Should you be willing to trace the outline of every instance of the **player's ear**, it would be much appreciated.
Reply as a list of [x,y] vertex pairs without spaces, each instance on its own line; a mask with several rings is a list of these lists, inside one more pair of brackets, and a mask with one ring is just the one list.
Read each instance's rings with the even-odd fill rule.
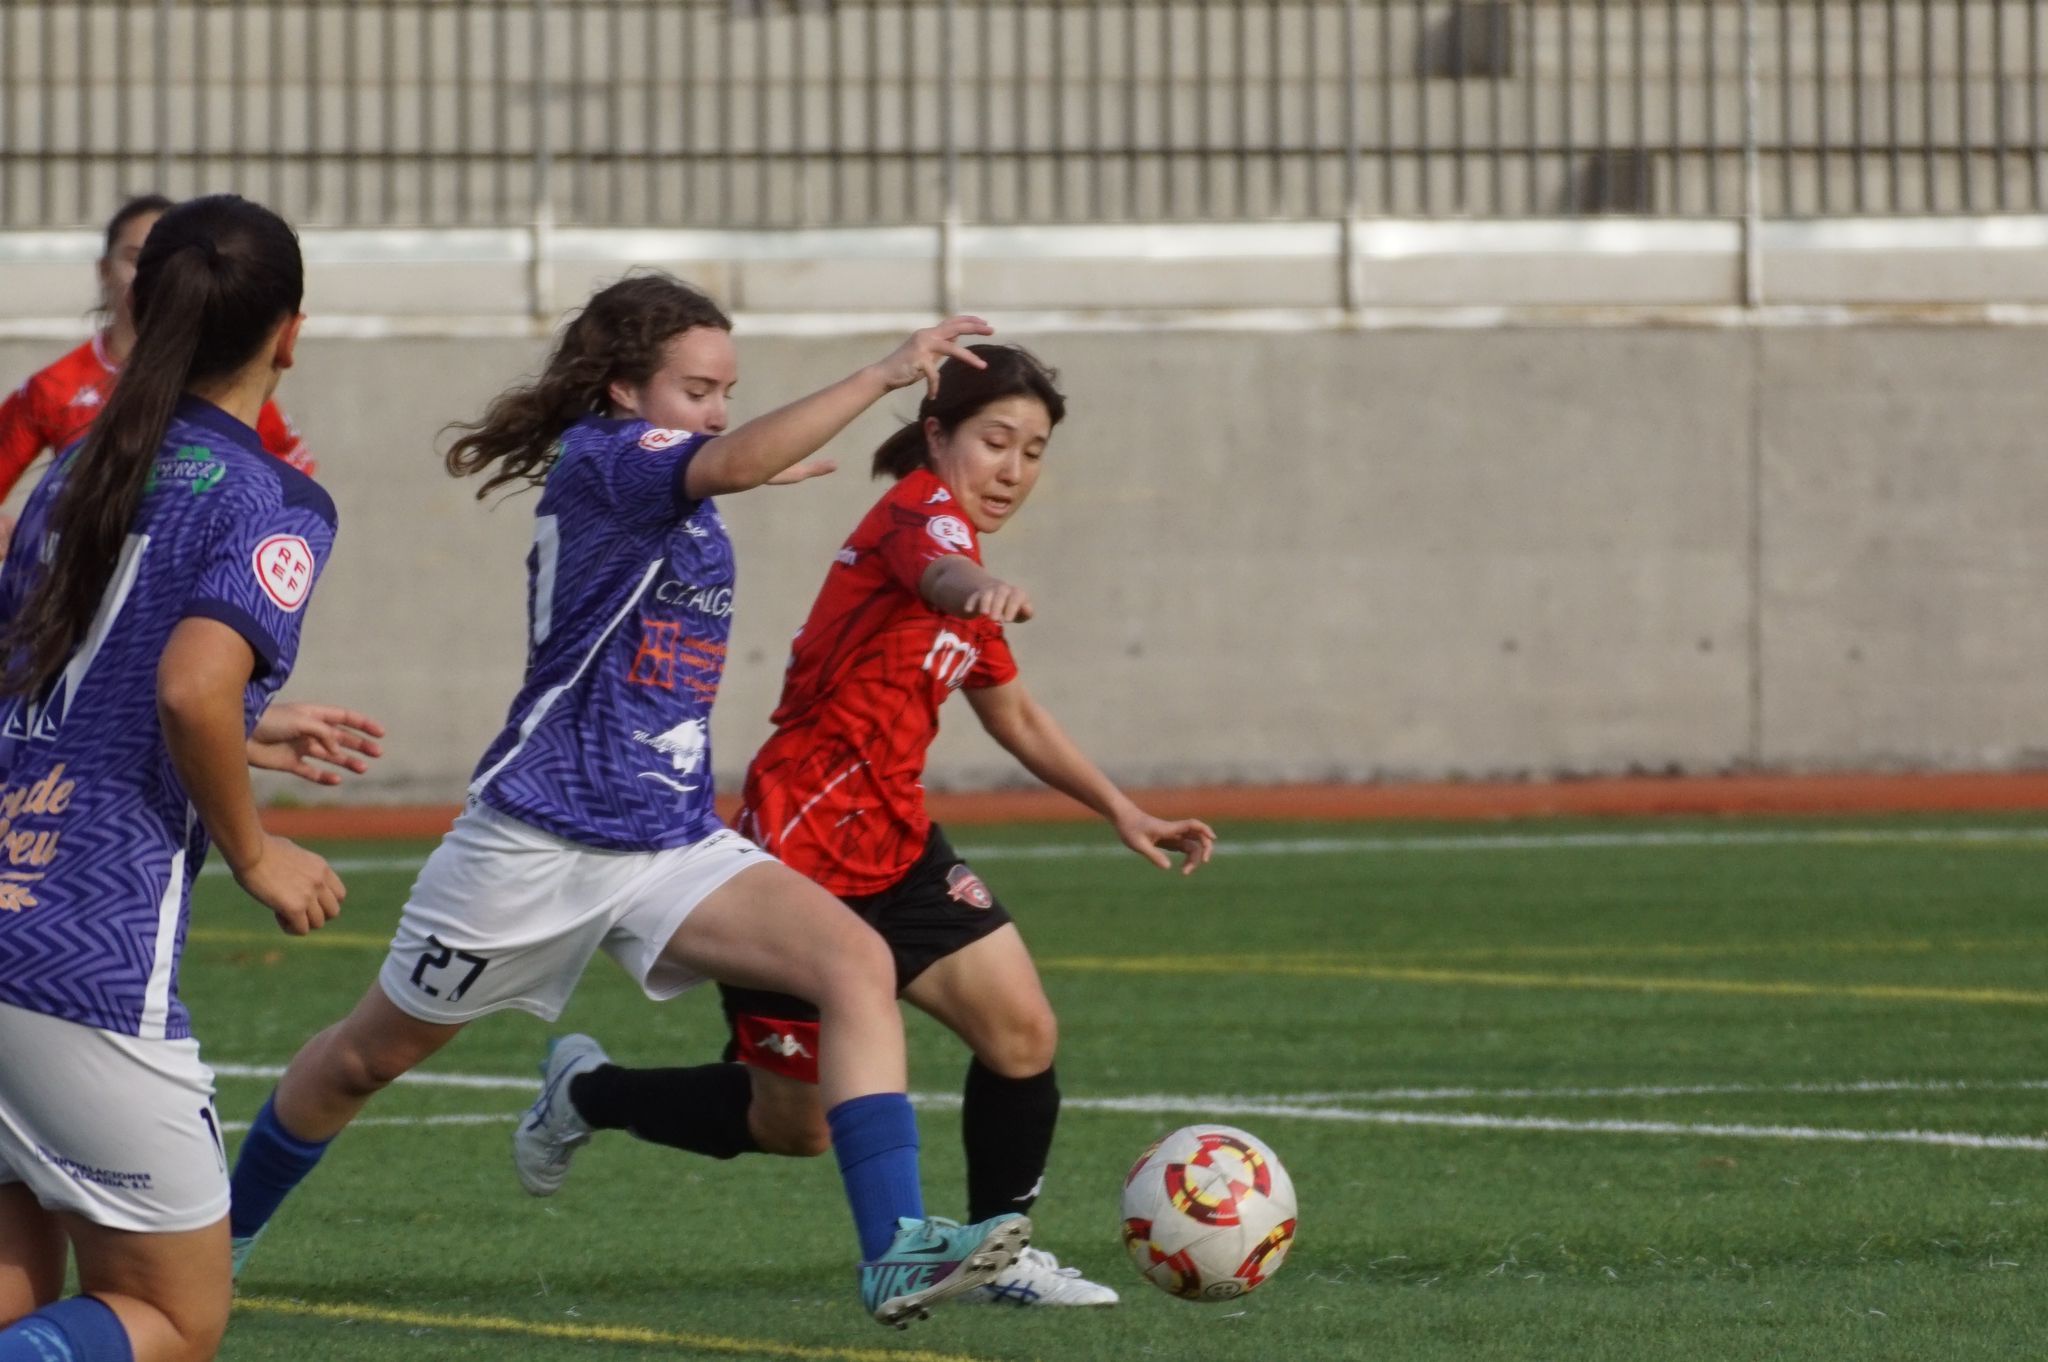
[[606,391],[608,399],[613,408],[632,416],[639,416],[639,388],[620,380],[615,380],[608,384]]
[[927,416],[922,423],[927,449],[927,461],[935,463],[943,446],[943,432],[939,420],[933,416]]
[[273,351],[273,367],[281,371],[294,367],[296,344],[306,319],[304,313],[298,312],[280,324]]

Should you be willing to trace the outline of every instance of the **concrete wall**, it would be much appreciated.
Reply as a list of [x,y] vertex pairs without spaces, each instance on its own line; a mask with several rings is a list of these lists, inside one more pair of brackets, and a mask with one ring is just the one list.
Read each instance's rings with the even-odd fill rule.
[[[989,546],[991,566],[1030,586],[1044,614],[1014,633],[1027,680],[1106,766],[1133,782],[1762,766],[2004,765],[2041,760],[2047,731],[2048,470],[2035,445],[2048,423],[2048,330],[1866,327],[1809,329],[1597,328],[1275,334],[1184,332],[1024,336],[1064,372],[1074,403],[1030,510]],[[394,729],[390,754],[364,798],[452,798],[503,715],[523,652],[523,570],[531,500],[484,508],[438,470],[435,434],[539,359],[528,340],[313,340],[281,396],[317,451],[344,520],[340,546],[312,608],[296,696],[339,699],[382,715]],[[729,499],[724,508],[740,549],[742,602],[715,737],[722,779],[737,773],[764,732],[787,642],[837,545],[878,489],[858,471],[876,438],[914,405],[907,396],[876,410],[841,442],[838,478]],[[887,348],[887,338],[745,337],[742,414],[832,379]],[[935,786],[1001,782],[1018,774],[955,704],[932,774]],[[27,372],[59,347],[0,341],[0,375]]]

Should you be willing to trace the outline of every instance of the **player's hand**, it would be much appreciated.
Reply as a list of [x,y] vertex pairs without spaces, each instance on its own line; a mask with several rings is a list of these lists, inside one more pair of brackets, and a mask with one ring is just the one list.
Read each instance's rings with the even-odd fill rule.
[[0,560],[4,560],[9,549],[16,522],[13,516],[0,511]]
[[304,936],[339,915],[346,892],[343,882],[323,858],[282,837],[266,834],[255,859],[235,871],[235,878],[245,892],[272,911],[281,929],[288,935]]
[[960,337],[994,335],[994,328],[982,318],[962,315],[951,318],[937,326],[916,331],[876,367],[887,389],[894,390],[912,385],[921,377],[926,381],[929,395],[937,396],[940,365],[948,358],[957,359],[975,368],[986,368],[986,362],[971,353],[960,341]]
[[360,775],[368,771],[368,762],[383,755],[378,739],[386,735],[383,726],[371,717],[341,707],[302,702],[273,703],[260,719],[247,745],[248,762],[253,767],[284,772],[316,784],[331,786],[342,783],[341,772],[313,765],[314,760]]
[[968,595],[959,612],[965,618],[985,617],[1005,624],[1021,622],[1031,619],[1036,611],[1023,588],[999,581],[993,581]]
[[1172,869],[1169,852],[1179,852],[1185,857],[1180,872],[1188,876],[1213,857],[1216,835],[1208,825],[1196,819],[1162,820],[1139,811],[1116,825],[1117,832],[1126,845],[1162,869]]
[[764,485],[775,486],[795,485],[813,478],[827,476],[837,471],[838,463],[831,459],[819,459],[801,462],[769,478]]

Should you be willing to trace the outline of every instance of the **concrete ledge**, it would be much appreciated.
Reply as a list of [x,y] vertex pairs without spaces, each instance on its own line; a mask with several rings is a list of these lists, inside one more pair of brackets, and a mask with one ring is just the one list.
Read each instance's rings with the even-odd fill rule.
[[[508,333],[543,329],[601,282],[643,264],[688,276],[737,312],[811,330],[865,331],[883,317],[925,316],[950,306],[1040,314],[1078,324],[1117,316],[1141,326],[1199,313],[1203,326],[1257,327],[1290,313],[1296,326],[1473,325],[1452,313],[1481,310],[1498,325],[1525,317],[1543,325],[1624,320],[1719,325],[1726,309],[1755,322],[1759,309],[1742,307],[1744,235],[1738,222],[1702,219],[1467,221],[1374,219],[1349,222],[990,227],[760,231],[314,230],[304,233],[310,312],[325,320],[379,318],[416,331],[416,319],[449,318],[453,334],[474,318],[503,318]],[[1872,320],[1914,319],[1905,309],[1978,308],[1972,319],[2035,326],[2048,308],[2048,217],[1765,222],[1756,241],[1764,307],[1800,309],[1799,324]],[[87,304],[98,238],[89,232],[0,233],[0,335],[71,334]]]

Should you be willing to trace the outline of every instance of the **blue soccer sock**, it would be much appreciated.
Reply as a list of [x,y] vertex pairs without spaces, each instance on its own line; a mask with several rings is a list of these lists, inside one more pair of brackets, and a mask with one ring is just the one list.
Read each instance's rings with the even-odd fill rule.
[[133,1362],[134,1354],[127,1333],[112,1309],[92,1296],[75,1296],[48,1306],[0,1331],[0,1362]]
[[251,1125],[241,1145],[231,1179],[230,1228],[232,1237],[245,1238],[261,1230],[291,1191],[308,1175],[327,1149],[329,1141],[311,1142],[299,1139],[284,1128],[274,1115],[274,1091]]
[[919,1137],[914,1114],[905,1093],[875,1093],[839,1103],[826,1116],[865,1261],[876,1261],[886,1253],[896,1234],[898,1218],[924,1218],[919,1165]]

